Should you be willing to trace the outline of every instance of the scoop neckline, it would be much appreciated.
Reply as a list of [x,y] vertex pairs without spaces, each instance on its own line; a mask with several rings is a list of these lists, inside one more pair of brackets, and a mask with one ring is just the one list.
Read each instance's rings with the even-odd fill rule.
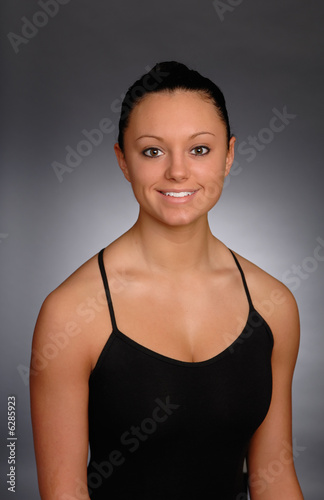
[[[113,329],[109,338],[113,335],[140,351],[147,355],[168,363],[184,366],[197,367],[211,364],[217,361],[230,354],[234,354],[231,352],[236,344],[241,342],[247,328],[250,316],[252,312],[255,312],[264,324],[265,321],[261,315],[254,308],[250,306],[247,319],[242,331],[235,339],[231,344],[221,351],[210,358],[200,361],[195,362],[193,361],[185,361],[176,359],[153,350],[147,347],[128,336],[117,328],[113,328]],[[253,335],[250,335],[243,340],[248,340]]]

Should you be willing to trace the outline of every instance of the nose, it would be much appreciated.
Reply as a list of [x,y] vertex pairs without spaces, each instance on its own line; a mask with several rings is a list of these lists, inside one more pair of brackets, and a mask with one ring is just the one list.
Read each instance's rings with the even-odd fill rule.
[[180,153],[173,153],[170,157],[168,166],[165,175],[168,180],[173,180],[178,182],[188,178],[189,176],[189,167],[186,158]]

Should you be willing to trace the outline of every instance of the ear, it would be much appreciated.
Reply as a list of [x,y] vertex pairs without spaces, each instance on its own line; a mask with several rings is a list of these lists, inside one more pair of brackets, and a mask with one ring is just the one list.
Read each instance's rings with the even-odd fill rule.
[[234,146],[236,139],[233,135],[230,139],[227,153],[226,158],[225,177],[229,174],[230,170],[234,160]]
[[126,162],[125,156],[118,143],[115,143],[114,148],[115,153],[117,158],[118,163],[126,179],[131,183],[129,173]]

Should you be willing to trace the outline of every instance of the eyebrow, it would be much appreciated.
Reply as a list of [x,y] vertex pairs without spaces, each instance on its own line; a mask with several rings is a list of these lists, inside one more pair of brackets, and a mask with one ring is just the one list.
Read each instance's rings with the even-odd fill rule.
[[[135,140],[137,141],[143,138],[152,138],[156,139],[160,141],[164,141],[162,140],[164,139],[158,136],[152,135],[147,135],[145,134],[140,136]],[[199,135],[207,134],[215,136],[216,135],[212,133],[207,131],[201,131],[203,132],[198,132],[190,136],[189,139],[192,139],[198,136]]]

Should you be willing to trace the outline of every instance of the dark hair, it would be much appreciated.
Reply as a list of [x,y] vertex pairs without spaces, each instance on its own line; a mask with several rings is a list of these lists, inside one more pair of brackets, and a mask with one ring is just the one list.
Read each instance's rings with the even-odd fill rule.
[[128,90],[122,103],[119,127],[118,143],[122,151],[124,151],[124,133],[128,125],[132,109],[142,100],[144,96],[151,93],[166,92],[171,92],[178,89],[190,91],[195,91],[204,94],[206,98],[211,100],[217,109],[218,113],[226,128],[228,143],[231,135],[229,120],[224,95],[217,85],[207,78],[202,76],[197,71],[189,69],[186,65],[173,61],[164,62],[158,63],[131,86]]

